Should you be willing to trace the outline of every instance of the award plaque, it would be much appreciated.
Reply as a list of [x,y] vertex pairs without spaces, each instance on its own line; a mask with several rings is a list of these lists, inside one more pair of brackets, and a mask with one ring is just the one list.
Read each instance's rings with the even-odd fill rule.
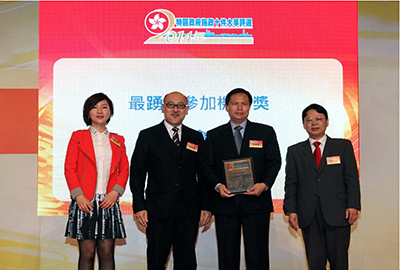
[[244,193],[251,187],[255,184],[255,178],[253,166],[253,161],[251,157],[246,158],[242,158],[230,160],[223,161],[224,172],[225,174],[226,186],[229,191],[234,194],[240,194]]

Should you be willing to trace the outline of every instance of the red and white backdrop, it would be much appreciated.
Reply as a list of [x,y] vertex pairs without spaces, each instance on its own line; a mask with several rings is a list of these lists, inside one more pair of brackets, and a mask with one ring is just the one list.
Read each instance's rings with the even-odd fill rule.
[[[93,93],[104,92],[115,102],[115,114],[109,125],[110,130],[125,136],[128,156],[132,154],[138,132],[143,128],[162,122],[160,104],[165,93],[177,90],[188,96],[191,108],[184,123],[202,132],[229,121],[223,106],[225,95],[231,88],[244,87],[252,93],[254,100],[249,119],[275,127],[283,159],[288,146],[308,137],[301,124],[301,110],[314,101],[328,108],[330,124],[326,132],[333,137],[345,137],[352,141],[360,168],[363,210],[358,221],[352,228],[352,239],[349,251],[351,269],[399,269],[398,220],[398,108],[398,2],[302,1],[163,1],[19,1],[6,1],[0,5],[1,22],[0,93],[2,122],[0,150],[1,193],[0,200],[0,267],[14,269],[77,269],[78,248],[75,240],[64,237],[69,196],[63,173],[63,164],[68,140],[73,130],[86,128],[81,115],[84,100]],[[284,180],[283,166],[272,190],[276,212],[271,215],[270,242],[271,269],[308,269],[300,231],[294,232],[281,212]],[[131,195],[128,190],[121,201],[128,238],[117,242],[116,261],[117,269],[146,269],[146,239],[142,228],[138,227],[131,214]],[[198,270],[217,269],[215,229],[213,223],[208,231],[198,235],[197,249]],[[171,261],[167,269],[173,269]]]
[[[69,200],[69,194],[63,174],[63,165],[68,140],[74,130],[86,128],[82,118],[82,108],[85,99],[93,93],[104,92],[114,101],[115,114],[109,125],[109,130],[125,136],[128,158],[132,153],[139,131],[162,121],[161,104],[163,95],[172,91],[180,91],[188,97],[190,109],[184,123],[206,135],[207,130],[227,122],[229,118],[223,106],[226,93],[239,86],[250,91],[254,99],[248,119],[274,126],[284,161],[287,146],[306,139],[307,135],[302,126],[301,110],[311,103],[318,103],[326,107],[329,113],[330,123],[327,132],[331,137],[344,137],[352,141],[359,162],[358,74],[358,45],[357,2],[222,1],[167,1],[98,1],[45,1],[39,3],[39,98],[37,214],[50,222],[41,224],[42,238],[54,238],[54,226],[59,227],[57,235],[62,238]],[[272,264],[288,269],[307,267],[300,238],[291,235],[282,212],[284,164],[272,189],[275,211],[271,221],[271,239],[270,244]],[[121,201],[128,238],[118,244],[116,251],[118,269],[145,269],[146,261],[145,251],[146,243],[144,231],[133,222],[131,204],[131,195],[128,189]],[[208,231],[198,237],[197,249],[199,269],[217,269],[214,225]],[[57,265],[61,259],[66,268],[75,266],[77,254],[76,243],[68,238],[64,243],[57,243],[57,260],[54,256],[55,249],[40,248],[53,256],[41,256],[42,265]]]
[[[249,116],[250,120],[272,125],[276,130],[283,160],[288,146],[308,137],[301,123],[301,110],[311,103],[318,103],[326,107],[330,113],[330,125],[326,133],[333,137],[344,137],[352,140],[357,159],[359,155],[357,2],[185,2],[128,2],[60,2],[40,2],[39,25],[39,125],[38,215],[66,215],[69,202],[69,195],[63,173],[63,165],[67,143],[73,130],[86,128],[81,117],[84,100],[93,93],[104,92],[114,101],[115,115],[109,125],[110,130],[125,136],[128,156],[132,154],[138,131],[162,121],[161,107],[162,97],[170,91],[181,91],[189,98],[190,111],[184,123],[206,135],[206,131],[216,126],[227,122],[229,118],[224,108],[225,93],[236,87],[243,87],[252,93],[254,100]],[[276,212],[280,213],[282,209],[284,174],[284,163],[272,191]],[[123,214],[131,214],[131,196],[128,190],[122,199]]]

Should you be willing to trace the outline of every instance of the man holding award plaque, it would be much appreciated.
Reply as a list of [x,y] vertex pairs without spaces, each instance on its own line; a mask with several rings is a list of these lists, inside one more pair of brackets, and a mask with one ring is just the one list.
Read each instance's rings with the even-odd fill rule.
[[209,185],[214,189],[212,199],[212,211],[215,216],[216,231],[218,246],[218,262],[220,270],[238,270],[240,266],[240,252],[241,234],[243,230],[245,257],[247,270],[269,269],[269,232],[270,214],[273,210],[271,194],[271,188],[281,167],[281,157],[274,129],[270,126],[249,121],[248,117],[252,100],[251,93],[241,88],[236,88],[228,93],[225,100],[225,108],[231,118],[228,123],[208,131],[203,154],[201,165],[204,176]]

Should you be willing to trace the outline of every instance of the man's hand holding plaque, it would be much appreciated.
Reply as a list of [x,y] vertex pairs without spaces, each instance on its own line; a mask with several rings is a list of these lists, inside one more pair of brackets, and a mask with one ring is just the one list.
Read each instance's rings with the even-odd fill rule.
[[267,189],[267,185],[264,183],[256,183],[248,190],[243,194],[248,195],[259,196]]
[[222,198],[229,198],[235,196],[235,194],[232,194],[227,188],[224,184],[219,184],[217,188],[219,193]]

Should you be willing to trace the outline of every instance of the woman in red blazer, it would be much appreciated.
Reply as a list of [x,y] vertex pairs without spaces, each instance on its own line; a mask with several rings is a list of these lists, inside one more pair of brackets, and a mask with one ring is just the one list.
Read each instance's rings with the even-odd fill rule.
[[114,252],[116,238],[125,238],[126,235],[118,199],[124,193],[129,173],[129,166],[123,137],[108,131],[106,126],[113,114],[113,103],[104,93],[98,93],[89,97],[85,102],[83,110],[83,117],[86,124],[91,127],[87,130],[78,130],[73,133],[68,146],[65,163],[65,175],[72,199],[69,209],[69,216],[65,236],[77,239],[79,247],[79,256],[78,269],[93,269],[96,250],[99,258],[99,269],[115,269]]

